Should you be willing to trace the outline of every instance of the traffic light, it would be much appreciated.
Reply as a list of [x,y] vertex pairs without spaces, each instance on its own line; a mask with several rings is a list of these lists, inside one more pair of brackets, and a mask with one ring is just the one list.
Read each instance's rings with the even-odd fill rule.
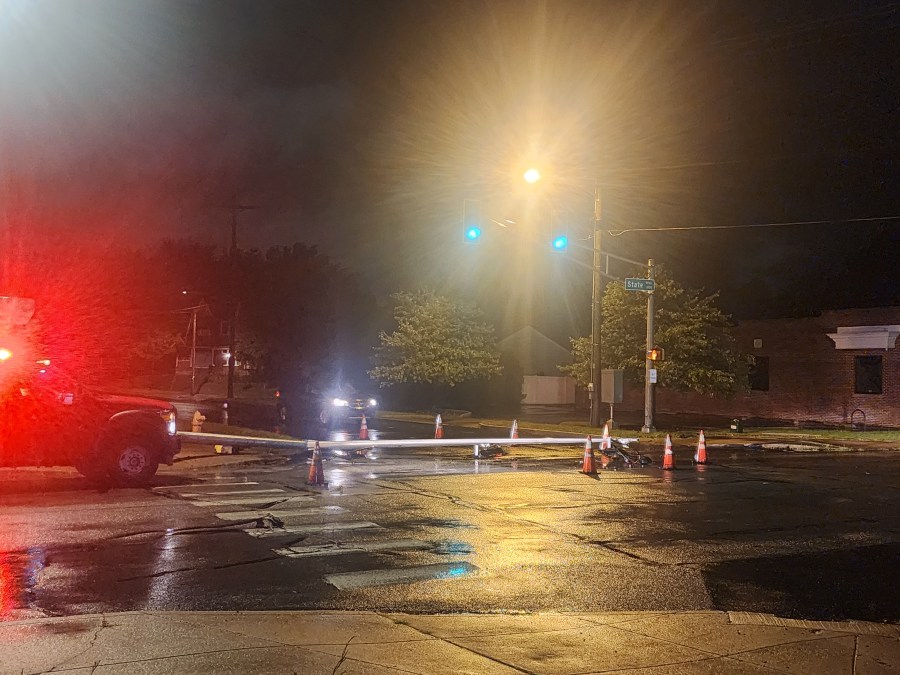
[[568,220],[566,211],[551,211],[550,236],[551,245],[554,251],[563,251],[567,249],[569,242],[567,220]]
[[476,243],[480,241],[482,234],[479,209],[479,202],[472,200],[464,200],[463,205],[463,214],[464,240],[468,243]]
[[565,235],[559,235],[552,240],[552,245],[555,250],[565,250],[568,245],[568,237]]
[[655,347],[647,351],[647,359],[653,361],[663,361],[665,357],[665,354],[663,349],[659,347]]

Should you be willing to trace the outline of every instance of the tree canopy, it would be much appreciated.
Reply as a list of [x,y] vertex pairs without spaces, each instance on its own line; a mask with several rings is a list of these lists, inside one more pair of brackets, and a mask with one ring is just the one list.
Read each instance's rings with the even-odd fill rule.
[[237,315],[237,359],[250,365],[258,378],[281,387],[301,378],[323,381],[340,372],[351,378],[364,379],[370,346],[375,333],[371,297],[361,290],[351,274],[309,245],[274,247],[266,251],[239,251],[233,256],[192,240],[168,240],[151,249],[133,249],[92,239],[44,238],[37,242],[25,241],[6,257],[6,263],[0,270],[5,294],[31,296],[37,304],[32,326],[39,351],[61,369],[78,373],[79,380],[105,383],[151,372],[158,361],[174,373],[176,353],[189,347],[189,306],[206,303],[217,320],[229,321]]
[[[668,388],[710,395],[730,395],[746,387],[746,365],[735,350],[730,330],[731,320],[716,307],[716,295],[702,296],[699,292],[684,289],[663,272],[656,275],[655,308],[655,344],[665,350],[665,360],[657,363],[660,384]],[[633,382],[643,382],[646,356],[646,293],[626,291],[622,282],[612,282],[606,288],[603,300],[603,323],[601,335],[601,359],[604,368],[620,368],[626,370],[626,377]],[[572,338],[573,364],[559,367],[564,372],[574,377],[579,384],[586,385],[590,380],[590,337]]]
[[368,373],[383,386],[404,383],[430,383],[451,386],[470,380],[487,379],[502,372],[493,327],[482,320],[483,314],[474,304],[457,301],[429,290],[421,290],[416,292],[399,292],[392,296],[395,302],[394,317],[397,326],[393,333],[380,333],[380,344],[375,348],[374,367]]

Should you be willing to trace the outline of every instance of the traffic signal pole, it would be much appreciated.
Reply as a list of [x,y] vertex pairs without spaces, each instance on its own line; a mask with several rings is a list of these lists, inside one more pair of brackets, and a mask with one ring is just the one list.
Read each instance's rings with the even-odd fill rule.
[[602,210],[600,185],[595,188],[593,245],[592,287],[591,380],[591,400],[590,423],[591,427],[601,427],[601,381],[602,375],[601,352],[602,302],[602,281],[601,238]]
[[[647,319],[645,375],[645,399],[644,422],[641,431],[645,433],[655,431],[654,425],[655,393],[655,385],[651,380],[651,371],[655,365],[655,361],[651,359],[650,354],[654,347],[654,302],[655,290],[647,292]],[[648,259],[648,279],[654,279],[654,260]]]

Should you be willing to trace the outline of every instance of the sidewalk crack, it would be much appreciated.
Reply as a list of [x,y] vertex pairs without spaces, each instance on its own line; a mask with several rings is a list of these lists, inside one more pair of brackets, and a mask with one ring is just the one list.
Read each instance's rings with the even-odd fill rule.
[[385,614],[380,612],[376,612],[377,615],[390,621],[396,625],[401,625],[412,629],[430,638],[453,646],[497,664],[511,669],[524,675],[536,675],[533,671],[527,670],[511,663],[484,653],[472,648],[455,642],[451,639],[446,639],[428,632],[418,627],[410,625],[398,620],[389,614]]
[[[105,629],[111,627],[104,613],[101,617],[101,623],[96,629],[87,647],[83,650],[54,665],[50,669],[42,672],[58,672],[57,670],[66,664],[71,662],[88,653],[94,648],[101,633]],[[92,664],[91,674],[100,666],[100,661],[98,660]]]

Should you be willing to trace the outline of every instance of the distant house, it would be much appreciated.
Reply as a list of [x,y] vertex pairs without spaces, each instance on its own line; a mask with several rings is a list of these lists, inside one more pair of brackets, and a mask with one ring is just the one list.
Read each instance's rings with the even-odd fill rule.
[[572,359],[570,351],[531,326],[527,326],[498,341],[499,349],[506,359],[515,361],[524,371],[523,391],[525,404],[543,405],[552,404],[575,404],[575,384],[572,378],[563,376],[557,366],[570,363]]
[[[198,371],[212,372],[222,370],[227,366],[229,353],[228,345],[230,328],[229,321],[222,319],[214,313],[209,304],[204,301],[193,308],[182,311],[182,343],[176,356],[176,375],[190,374],[193,365]],[[194,323],[196,319],[196,341],[194,337]]]
[[[749,391],[727,399],[666,390],[663,381],[657,395],[657,411],[704,414],[803,422],[900,427],[900,349],[896,346],[900,332],[900,307],[824,311],[816,317],[786,319],[743,321],[735,329],[736,347],[750,359]],[[627,393],[623,409],[640,410],[642,393],[634,386]]]

